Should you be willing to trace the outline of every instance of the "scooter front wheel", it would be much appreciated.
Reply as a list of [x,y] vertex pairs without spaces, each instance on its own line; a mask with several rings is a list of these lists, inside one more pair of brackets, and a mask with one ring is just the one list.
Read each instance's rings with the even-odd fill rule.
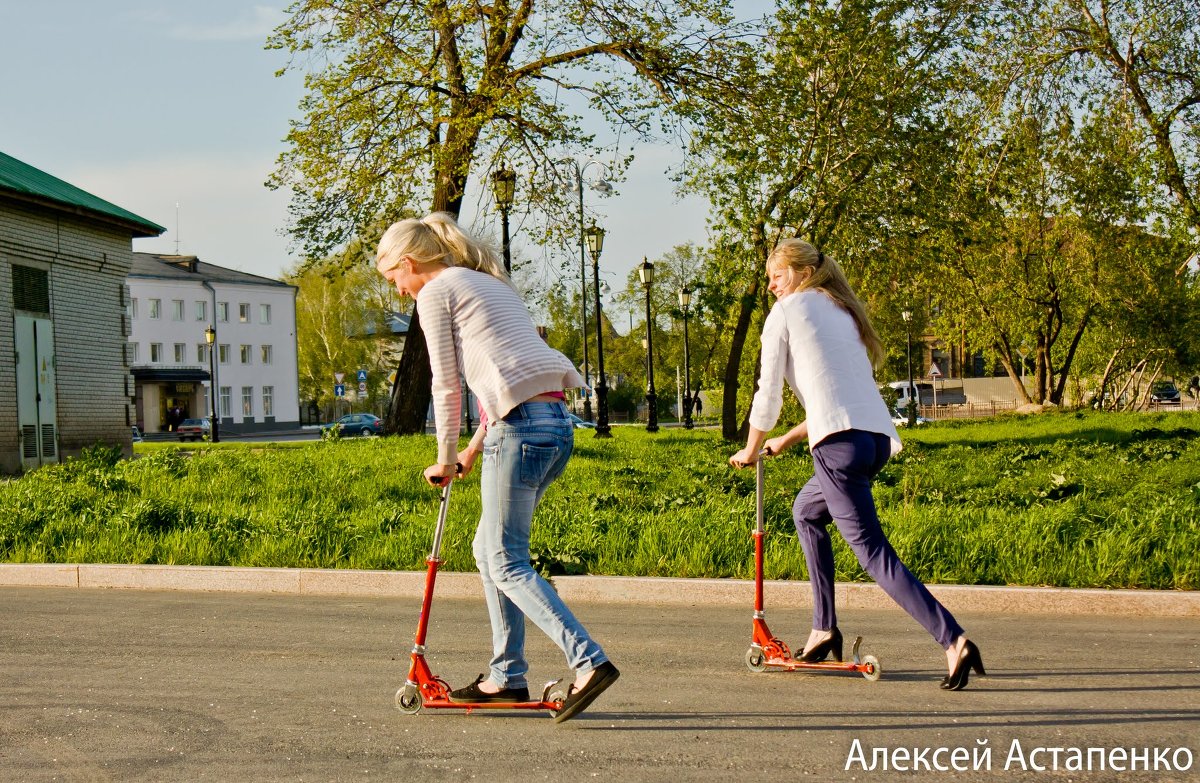
[[760,673],[766,670],[765,655],[762,649],[758,647],[752,647],[747,650],[744,659],[747,667],[751,672]]
[[423,704],[419,689],[409,684],[406,684],[396,691],[395,701],[397,708],[406,714],[413,715],[417,714],[422,708]]
[[862,658],[862,664],[866,667],[862,672],[862,676],[867,680],[873,682],[879,680],[882,675],[882,668],[877,658],[872,655],[867,655]]

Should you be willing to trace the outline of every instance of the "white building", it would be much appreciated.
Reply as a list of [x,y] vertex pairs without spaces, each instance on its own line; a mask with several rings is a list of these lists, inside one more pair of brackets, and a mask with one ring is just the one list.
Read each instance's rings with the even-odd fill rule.
[[130,298],[131,332],[128,345],[130,369],[135,381],[135,413],[137,425],[146,433],[167,431],[175,418],[211,416],[210,371],[212,363],[205,331],[213,327],[219,427],[219,432],[248,432],[299,427],[298,377],[295,297],[298,289],[286,283],[201,262],[196,257],[133,253],[132,270],[126,279]]

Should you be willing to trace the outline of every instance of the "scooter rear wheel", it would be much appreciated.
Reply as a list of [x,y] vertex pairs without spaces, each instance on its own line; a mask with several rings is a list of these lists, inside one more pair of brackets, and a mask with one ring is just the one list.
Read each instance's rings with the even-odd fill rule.
[[751,672],[760,673],[766,670],[765,655],[761,648],[752,647],[747,650],[744,659],[747,667]]
[[862,658],[862,662],[867,668],[862,672],[862,676],[867,680],[873,682],[879,680],[882,675],[882,668],[877,658],[872,655],[867,655]]
[[418,689],[407,684],[398,689],[395,697],[395,701],[397,708],[406,714],[413,715],[419,713],[423,705],[422,699]]

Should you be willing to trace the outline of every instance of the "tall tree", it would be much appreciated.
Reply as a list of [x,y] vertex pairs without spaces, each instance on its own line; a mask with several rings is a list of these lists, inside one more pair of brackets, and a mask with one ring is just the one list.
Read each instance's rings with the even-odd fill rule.
[[[695,84],[717,78],[727,12],[719,0],[673,0],[650,4],[624,0],[559,3],[542,0],[501,0],[487,5],[459,0],[298,0],[289,8],[290,19],[276,30],[269,45],[292,52],[291,68],[308,71],[301,120],[293,121],[288,144],[269,185],[292,188],[292,232],[311,256],[322,255],[348,240],[361,226],[398,217],[406,211],[444,210],[457,215],[473,173],[489,170],[501,155],[516,159],[516,169],[536,172],[554,164],[555,151],[588,145],[591,138],[559,93],[578,95],[609,119],[643,132],[654,108]],[[387,417],[388,432],[422,432],[430,395],[430,372],[424,340],[407,340]],[[563,206],[560,191],[544,187],[523,189],[548,207]],[[413,333],[420,327],[414,312]]]
[[879,270],[888,267],[879,254],[891,215],[901,204],[894,196],[897,182],[912,178],[908,169],[916,151],[941,132],[937,111],[948,85],[945,63],[953,46],[961,45],[960,28],[966,17],[962,3],[952,2],[919,12],[905,0],[850,0],[833,4],[781,0],[759,51],[730,61],[746,99],[709,102],[696,110],[698,128],[691,150],[704,164],[695,167],[686,185],[707,195],[714,206],[713,222],[719,236],[717,257],[731,263],[727,278],[741,290],[730,323],[730,350],[724,378],[722,429],[727,439],[736,437],[744,424],[738,413],[744,351],[755,317],[764,311],[763,262],[780,237],[798,235],[839,256],[859,284],[873,262]]
[[[1140,118],[1154,150],[1159,179],[1177,201],[1184,216],[1194,229],[1200,229],[1200,9],[1195,0],[1058,0],[1040,7],[1042,13],[1024,16],[1035,50],[1048,60],[1069,57],[1084,59],[1086,65],[1107,77],[1108,84],[1126,97]],[[1093,82],[1097,89],[1102,88],[1099,78]]]

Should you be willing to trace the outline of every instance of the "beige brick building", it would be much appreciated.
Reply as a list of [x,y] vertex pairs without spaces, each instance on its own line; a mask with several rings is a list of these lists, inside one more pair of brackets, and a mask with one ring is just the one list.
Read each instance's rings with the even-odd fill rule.
[[70,456],[95,443],[119,444],[129,452],[134,389],[125,348],[130,329],[126,281],[131,265],[133,238],[158,236],[166,229],[0,152],[0,473],[16,473]]

